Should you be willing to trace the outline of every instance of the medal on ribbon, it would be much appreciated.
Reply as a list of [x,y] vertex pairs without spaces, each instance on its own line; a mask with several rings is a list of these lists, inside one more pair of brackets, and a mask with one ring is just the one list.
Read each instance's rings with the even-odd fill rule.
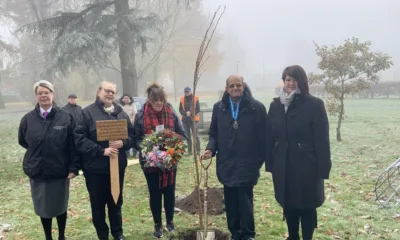
[[235,108],[234,103],[230,97],[230,104],[232,117],[234,121],[233,126],[233,128],[237,130],[239,127],[238,120],[239,108],[241,100],[241,98],[239,101],[236,106]]

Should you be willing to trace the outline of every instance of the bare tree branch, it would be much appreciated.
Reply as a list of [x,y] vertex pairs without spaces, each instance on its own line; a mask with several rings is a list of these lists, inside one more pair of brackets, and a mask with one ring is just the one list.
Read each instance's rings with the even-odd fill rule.
[[[220,15],[213,29],[210,37],[209,38],[208,33],[212,27],[212,26],[215,21],[217,15],[219,12],[220,8],[219,6],[217,10],[216,10],[209,26],[205,33],[204,37],[201,43],[196,61],[194,75],[193,86],[193,90],[192,109],[196,109],[195,108],[196,101],[194,99],[199,78],[204,73],[201,69],[204,63],[203,60],[204,55],[208,48],[209,44],[213,37],[215,31],[223,14],[224,14],[226,8],[225,6],[223,11]],[[199,165],[197,157],[199,153],[197,153],[196,144],[197,139],[196,128],[196,123],[197,122],[193,121],[193,136],[192,142],[194,147],[193,156],[194,154],[194,159],[196,174],[196,187],[197,193],[198,209],[200,228],[204,231],[204,235],[206,235],[208,223],[203,221],[203,215],[201,209],[200,184],[200,176]],[[204,204],[205,205],[204,216],[206,220],[207,218],[206,201]],[[201,163],[203,168],[207,172],[209,165],[206,167]],[[194,120],[195,114],[196,113],[192,112],[191,113],[192,120]],[[204,180],[207,181],[207,178]]]

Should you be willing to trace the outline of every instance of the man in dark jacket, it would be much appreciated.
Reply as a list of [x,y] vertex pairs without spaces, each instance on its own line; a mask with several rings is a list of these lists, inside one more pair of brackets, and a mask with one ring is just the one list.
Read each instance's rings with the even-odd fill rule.
[[77,105],[76,101],[77,97],[75,94],[70,94],[68,97],[68,102],[62,109],[70,113],[73,117],[76,123],[77,123],[82,120],[82,107],[78,105]]
[[247,240],[255,239],[255,229],[253,209],[253,188],[256,184],[260,175],[259,171],[265,160],[270,157],[269,143],[270,133],[270,129],[265,106],[261,103],[253,98],[248,89],[244,85],[242,76],[232,75],[227,79],[226,90],[222,99],[214,105],[209,135],[209,142],[204,153],[202,154],[201,159],[204,160],[216,155],[217,173],[218,180],[224,185],[224,195],[228,228],[232,235],[231,239],[236,240],[242,239]]
[[[83,164],[83,169],[87,187],[90,197],[93,223],[95,227],[100,240],[108,239],[109,233],[109,229],[105,220],[105,206],[107,203],[110,225],[112,234],[115,240],[121,240],[125,239],[123,235],[122,222],[122,214],[121,210],[123,201],[123,188],[125,169],[127,165],[127,158],[125,150],[132,148],[133,144],[133,128],[130,119],[120,106],[114,103],[116,92],[116,88],[115,84],[108,82],[102,82],[97,92],[97,97],[96,102],[83,109],[83,119],[75,129],[75,141],[78,151],[82,154]],[[96,126],[96,121],[109,120],[127,119],[128,139],[108,142],[109,141],[97,141]],[[117,204],[115,204],[111,194],[110,171],[110,154],[118,154],[120,185],[120,195]]]
[[[193,95],[191,90],[189,86],[184,89],[185,96],[181,97],[180,102],[179,111],[181,115],[181,118],[187,138],[188,148],[188,154],[191,155],[192,153],[192,149],[193,145],[192,141],[193,127],[193,120],[196,122],[196,148],[197,154],[200,154],[200,140],[198,134],[198,128],[197,128],[200,117],[199,115],[200,111],[199,97]],[[195,101],[195,107],[194,114],[192,110],[192,108],[193,110],[193,98]],[[192,120],[192,112],[194,115]]]

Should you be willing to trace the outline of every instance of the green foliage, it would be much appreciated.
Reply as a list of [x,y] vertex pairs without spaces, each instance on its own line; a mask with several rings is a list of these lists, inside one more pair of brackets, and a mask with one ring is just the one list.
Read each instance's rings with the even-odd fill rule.
[[[400,217],[396,216],[394,208],[382,209],[376,201],[373,189],[375,181],[382,171],[398,157],[400,141],[399,137],[400,105],[399,99],[382,99],[378,100],[364,99],[348,99],[347,106],[349,116],[346,126],[343,126],[343,134],[348,136],[345,143],[334,142],[334,129],[330,130],[333,167],[330,180],[325,182],[326,201],[322,207],[318,209],[318,225],[314,239],[326,240],[339,239],[352,239],[373,240],[380,239],[399,240],[399,225]],[[29,178],[23,173],[22,160],[25,150],[18,145],[16,137],[19,122],[24,113],[13,113],[1,112],[0,117],[1,126],[0,131],[0,143],[1,158],[0,181],[0,224],[12,224],[12,231],[3,233],[5,239],[23,239],[30,240],[45,239],[39,218],[34,211],[29,186]],[[133,165],[126,168],[124,188],[123,221],[124,235],[131,240],[151,239],[154,227],[148,200],[149,195],[145,177],[139,165]],[[257,240],[279,240],[286,239],[287,227],[285,221],[282,221],[282,209],[274,198],[272,175],[261,170],[259,182],[254,188],[254,211]],[[92,221],[89,195],[85,186],[84,175],[71,180],[71,186],[66,233],[67,238],[73,240],[98,240]],[[192,158],[182,158],[178,171],[176,183],[176,196],[184,196],[193,192],[194,175]],[[163,239],[184,239],[178,237],[180,233],[189,229],[198,229],[198,216],[183,212],[175,215],[174,221],[177,227],[176,235],[170,233]],[[227,231],[225,214],[209,217],[209,227]],[[217,180],[215,166],[210,167],[210,187],[223,187]],[[254,97],[268,105],[273,96],[263,93]],[[57,225],[53,219],[53,238],[57,240]],[[337,118],[330,118],[330,124],[336,124]],[[206,135],[201,141],[207,142]],[[174,107],[178,106],[180,102],[175,102]],[[13,110],[21,109],[15,105]],[[366,224],[372,229],[365,229]]]
[[321,47],[315,43],[316,49],[316,53],[321,59],[317,67],[323,72],[320,74],[309,73],[310,83],[320,84],[323,83],[327,92],[329,93],[330,97],[327,105],[327,109],[330,114],[339,118],[337,132],[337,140],[341,141],[340,132],[341,120],[344,119],[344,102],[345,95],[359,92],[370,88],[370,83],[377,83],[379,80],[378,72],[382,71],[390,68],[393,64],[389,55],[379,52],[370,52],[371,41],[361,42],[356,38],[345,40],[344,45],[331,47],[325,46]]
[[99,67],[105,64],[108,56],[115,47],[101,34],[97,32],[75,32],[67,35],[63,35],[54,41],[53,46],[50,50],[50,53],[52,57],[45,71],[60,71],[67,75],[70,69],[79,66],[83,63],[87,66],[91,66],[95,71],[99,71]]
[[[111,56],[117,48],[119,44],[125,44],[133,49],[140,48],[142,53],[146,53],[147,44],[151,42],[158,25],[160,21],[156,15],[152,14],[145,15],[140,11],[136,9],[128,9],[121,13],[113,14],[114,1],[102,1],[97,3],[86,5],[82,11],[78,12],[60,12],[50,18],[25,25],[18,29],[17,33],[21,34],[26,33],[30,33],[52,42],[49,52],[50,58],[46,71],[60,71],[67,73],[75,67],[83,63],[90,68],[97,70],[105,66]],[[123,42],[117,35],[122,32],[129,33],[130,43]]]
[[325,46],[320,47],[316,43],[316,53],[321,59],[317,67],[324,72],[321,74],[310,74],[310,83],[324,83],[329,93],[337,95],[337,92],[342,92],[346,94],[356,92],[368,88],[370,83],[375,83],[379,81],[378,73],[389,68],[393,65],[389,55],[379,52],[370,52],[371,42],[360,42],[356,37],[345,41],[344,45],[331,47]]

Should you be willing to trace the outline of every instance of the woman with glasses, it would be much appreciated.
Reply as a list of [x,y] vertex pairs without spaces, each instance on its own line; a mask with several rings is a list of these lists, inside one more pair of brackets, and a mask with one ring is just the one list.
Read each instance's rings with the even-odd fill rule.
[[[122,222],[122,214],[121,210],[123,201],[122,193],[124,180],[125,170],[127,163],[126,151],[132,147],[133,141],[133,128],[130,120],[128,116],[119,105],[114,102],[116,94],[116,85],[110,82],[101,82],[101,84],[97,91],[96,102],[83,109],[83,119],[79,124],[75,130],[75,141],[78,151],[82,154],[83,168],[87,188],[89,193],[92,212],[92,220],[97,232],[99,240],[106,240],[109,236],[109,228],[105,220],[105,204],[108,208],[108,215],[111,229],[111,233],[115,240],[121,240],[125,239],[123,235]],[[124,140],[109,141],[97,141],[96,126],[96,121],[111,120],[127,119],[128,139]],[[116,205],[111,194],[110,171],[110,156],[118,153],[120,185],[120,195]]]
[[58,226],[59,236],[59,240],[65,240],[65,230],[67,218],[67,209],[68,205],[70,180],[77,176],[80,165],[80,161],[75,149],[73,134],[75,123],[71,114],[57,107],[53,101],[54,97],[54,87],[50,82],[42,80],[34,84],[33,89],[36,95],[37,103],[35,109],[25,115],[22,119],[19,128],[18,138],[19,144],[27,150],[24,156],[23,163],[23,167],[25,174],[29,176],[30,182],[31,192],[35,213],[40,216],[45,235],[46,240],[52,240],[52,218],[56,217]]

